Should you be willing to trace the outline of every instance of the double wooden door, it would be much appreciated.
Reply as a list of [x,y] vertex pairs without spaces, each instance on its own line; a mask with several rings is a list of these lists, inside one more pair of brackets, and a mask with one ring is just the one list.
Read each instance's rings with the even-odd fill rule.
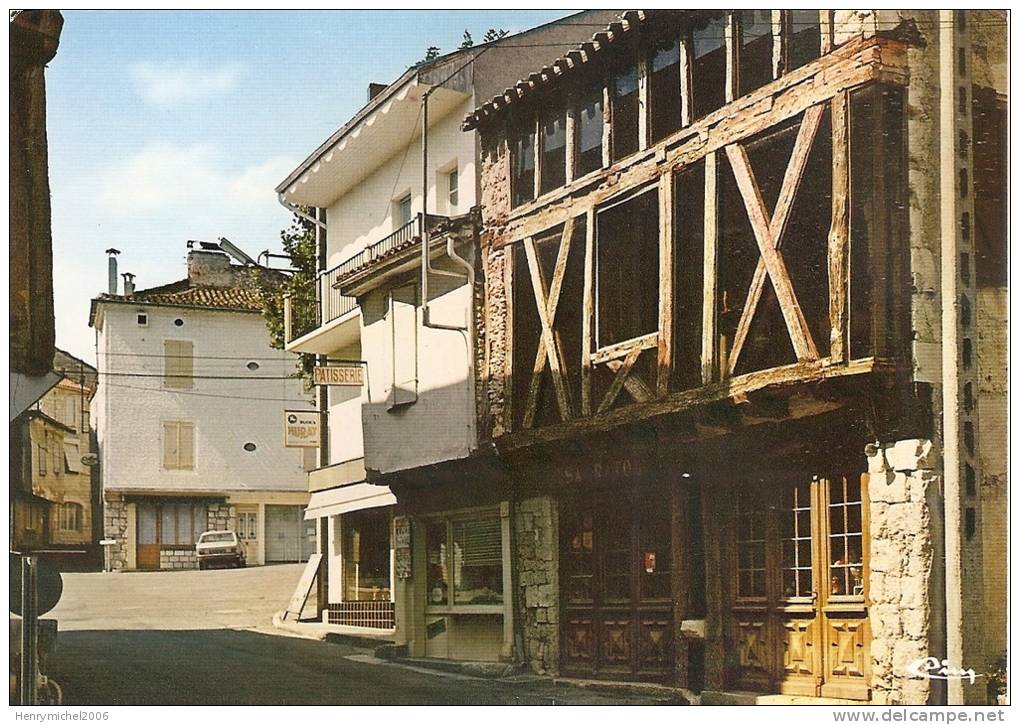
[[830,478],[768,486],[754,491],[740,490],[735,507],[734,532],[733,602],[730,611],[730,639],[739,654],[735,686],[750,690],[814,696],[868,699],[869,639],[866,598],[867,566],[867,476],[837,476]]
[[671,546],[670,505],[668,492],[663,496],[630,501],[623,496],[594,500],[590,498],[561,505],[560,526],[561,598],[561,672],[571,676],[660,681],[669,680],[675,660],[671,587]]

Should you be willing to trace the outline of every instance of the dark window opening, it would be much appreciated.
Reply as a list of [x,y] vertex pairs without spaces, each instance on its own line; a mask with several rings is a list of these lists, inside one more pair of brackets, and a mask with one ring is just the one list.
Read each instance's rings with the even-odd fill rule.
[[566,182],[566,122],[565,115],[562,111],[542,120],[542,152],[540,172],[540,190],[543,194],[563,186]]
[[787,69],[792,70],[802,66],[820,56],[821,40],[820,14],[818,10],[790,10],[788,14],[788,62]]
[[964,386],[964,409],[968,414],[972,411],[974,403],[973,390],[973,386],[971,382],[967,382]]
[[681,125],[681,107],[680,44],[678,38],[652,49],[650,60],[650,112],[651,140],[653,144],[679,129]]
[[575,177],[579,177],[601,168],[603,164],[603,153],[602,149],[604,120],[603,113],[603,93],[600,87],[592,90],[582,97],[577,109],[576,152]]
[[693,109],[692,118],[698,118],[708,114],[724,105],[726,101],[726,59],[725,36],[727,22],[725,17],[717,17],[710,20],[702,27],[694,28],[692,38],[692,101]]
[[687,618],[694,619],[700,619],[705,617],[707,612],[705,589],[706,574],[705,569],[704,536],[702,524],[700,484],[693,484],[686,487],[687,494],[688,536],[689,555],[688,559],[690,568],[689,577],[689,593]]
[[874,356],[902,357],[909,353],[909,305],[896,305],[897,294],[910,289],[907,236],[908,232],[903,97],[902,90],[890,86],[872,85],[851,94],[850,183],[850,352],[853,359]]
[[975,496],[977,492],[976,489],[976,473],[974,468],[969,464],[965,464],[965,471],[966,493],[969,496]]
[[514,208],[535,199],[535,129],[529,125],[518,129],[513,138],[511,149],[512,156],[511,160],[512,168],[511,188]]
[[960,275],[961,279],[965,284],[969,285],[971,281],[970,262],[970,256],[966,253],[960,253]]
[[657,190],[653,189],[598,213],[596,255],[597,337],[599,348],[658,331],[658,245],[659,227]]
[[968,337],[962,340],[962,357],[965,368],[969,369],[972,364],[972,342]]
[[969,455],[973,456],[975,452],[975,439],[974,426],[972,421],[965,421],[963,425],[963,438],[965,447]]
[[705,163],[701,160],[677,175],[674,184],[674,278],[673,345],[674,357],[673,364],[673,389],[690,389],[701,385],[701,347],[704,289],[704,231]]
[[1006,287],[1008,283],[1008,248],[1007,218],[1009,205],[1006,193],[1007,185],[1007,117],[1005,104],[992,89],[975,86],[973,90],[973,164],[975,251],[976,280],[979,287]]
[[968,540],[973,538],[976,532],[976,508],[967,508],[965,512],[965,525],[966,537]]
[[617,69],[612,78],[612,127],[611,131],[613,160],[618,160],[636,152],[639,147],[639,108],[638,73],[636,64],[630,64]]
[[739,94],[744,95],[770,82],[773,77],[773,55],[772,10],[743,10],[738,13],[741,30],[741,46],[739,52]]
[[512,247],[513,268],[512,273],[512,327],[513,331],[512,360],[512,392],[514,429],[520,429],[523,422],[530,381],[536,356],[541,327],[531,282],[524,245],[519,243]]

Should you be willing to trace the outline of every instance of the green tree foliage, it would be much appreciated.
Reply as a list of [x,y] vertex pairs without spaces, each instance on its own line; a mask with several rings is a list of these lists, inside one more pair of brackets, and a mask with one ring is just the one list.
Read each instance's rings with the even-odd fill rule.
[[471,48],[474,44],[473,39],[469,31],[465,29],[462,42],[460,46],[461,49]]
[[[292,302],[292,324],[294,337],[309,332],[317,326],[316,303],[316,287],[317,257],[314,225],[295,214],[290,226],[280,232],[284,253],[290,257],[293,273],[289,275],[263,268],[258,275],[258,285],[263,301],[263,313],[273,349],[283,349],[286,343],[284,325],[284,295],[290,294]],[[301,354],[298,368],[300,372],[309,373],[314,364],[314,355]],[[301,208],[307,214],[307,209]]]
[[483,43],[489,43],[501,39],[507,35],[508,31],[504,29],[489,28],[483,37]]

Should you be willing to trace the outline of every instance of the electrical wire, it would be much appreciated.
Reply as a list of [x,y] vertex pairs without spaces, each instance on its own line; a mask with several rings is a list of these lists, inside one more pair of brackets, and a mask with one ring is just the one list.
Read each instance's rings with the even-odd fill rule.
[[214,393],[205,393],[193,391],[158,388],[128,385],[119,383],[106,383],[108,387],[169,394],[174,395],[185,395],[190,396],[258,402],[279,402],[299,404],[313,404],[309,399],[278,398],[234,395]]

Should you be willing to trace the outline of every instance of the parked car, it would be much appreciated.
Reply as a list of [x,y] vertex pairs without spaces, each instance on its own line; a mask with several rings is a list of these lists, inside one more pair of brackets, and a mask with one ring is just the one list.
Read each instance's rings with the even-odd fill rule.
[[201,534],[196,545],[196,551],[199,569],[204,570],[215,564],[236,567],[245,567],[245,551],[244,546],[234,531],[208,531]]

